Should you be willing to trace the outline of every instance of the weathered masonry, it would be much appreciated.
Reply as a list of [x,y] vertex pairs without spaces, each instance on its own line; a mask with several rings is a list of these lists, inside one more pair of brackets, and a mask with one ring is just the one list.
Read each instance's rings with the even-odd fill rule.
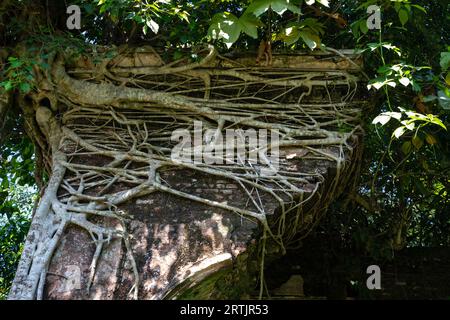
[[[359,118],[365,104],[359,76],[360,62],[351,52],[275,55],[271,65],[256,65],[254,56],[224,57],[210,47],[198,53],[196,62],[184,59],[166,64],[152,48],[128,49],[108,58],[98,53],[72,60],[60,54],[49,58],[50,71],[36,71],[37,92],[20,98],[27,119],[28,131],[40,152],[43,167],[50,177],[35,215],[10,295],[10,299],[135,299],[192,298],[239,298],[258,293],[264,294],[264,267],[285,252],[286,248],[296,246],[320,221],[330,203],[346,188],[350,188],[359,164],[362,130],[359,125]],[[202,130],[222,134],[227,130],[264,129],[280,133],[277,145],[270,142],[265,150],[258,150],[263,162],[238,161],[223,164],[191,163],[172,160],[171,153],[177,142],[170,138],[176,129],[195,135],[194,122],[202,122]],[[271,175],[262,174],[263,169],[271,166],[263,157],[279,147],[278,169]],[[250,152],[248,141],[243,139],[243,151]],[[192,147],[191,151],[205,153],[204,147]],[[206,143],[214,142],[215,134]]]

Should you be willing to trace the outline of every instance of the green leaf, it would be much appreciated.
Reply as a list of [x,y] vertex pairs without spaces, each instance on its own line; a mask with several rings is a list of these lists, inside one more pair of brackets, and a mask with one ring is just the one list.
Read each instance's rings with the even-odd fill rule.
[[14,87],[11,81],[7,81],[3,83],[3,86],[6,91],[9,91],[13,89]]
[[246,10],[244,14],[248,14],[250,13],[258,17],[267,11],[271,7],[273,11],[280,15],[281,15],[288,10],[296,14],[300,14],[300,10],[299,6],[294,5],[292,0],[254,0],[249,6]]
[[320,22],[316,19],[312,18],[308,18],[300,22],[299,27],[299,28],[306,27],[310,28],[311,30],[312,31],[318,35],[320,34],[324,34],[325,26]]
[[329,7],[329,0],[306,0],[306,4],[308,5],[312,5],[316,2],[317,2],[327,7]]
[[294,13],[300,13],[300,11],[298,7],[291,4],[289,0],[284,1],[280,0],[276,0],[278,1],[272,1],[271,7],[273,11],[280,15],[282,15],[288,10]]
[[419,85],[417,81],[413,80],[411,80],[411,83],[414,91],[418,93],[419,92],[422,90],[420,85]]
[[441,107],[445,110],[450,110],[450,96],[446,94],[447,93],[439,89],[438,94],[438,100]]
[[437,143],[437,139],[432,135],[430,134],[426,134],[426,139],[427,143],[431,145],[435,145]]
[[277,36],[277,40],[281,40],[285,42],[286,44],[290,45],[298,41],[300,37],[300,32],[297,26],[291,26],[286,28]]
[[412,4],[413,7],[421,11],[426,14],[427,12],[425,8],[421,6],[416,4]]
[[364,20],[360,22],[359,26],[362,33],[367,34],[369,30],[367,25],[367,21]]
[[307,30],[301,30],[300,32],[300,36],[306,44],[311,50],[313,50],[318,47],[319,47],[321,42],[319,36]]
[[398,12],[398,14],[400,21],[403,26],[408,22],[409,18],[409,13],[407,9],[403,8],[401,8]]
[[23,83],[21,83],[19,87],[20,87],[20,91],[23,93],[27,93],[30,92],[31,88],[30,84],[25,82]]
[[385,65],[382,66],[377,69],[377,72],[380,74],[390,75],[392,74],[392,70],[389,66]]
[[386,112],[382,114],[387,115],[398,120],[400,120],[402,116],[402,113],[400,112]]
[[375,125],[379,123],[380,124],[383,126],[388,123],[391,119],[391,116],[384,114],[377,116],[372,122],[372,124],[376,124]]
[[146,24],[150,29],[153,33],[157,34],[159,30],[159,25],[153,20],[151,19],[146,21]]
[[238,18],[234,15],[225,11],[224,13],[219,13],[214,16],[210,27],[208,31],[208,35],[213,39],[222,39],[229,49],[239,38],[241,32],[242,26],[239,22]]
[[406,155],[408,155],[412,150],[412,145],[410,141],[405,141],[407,142],[404,142],[401,148],[402,152]]
[[376,89],[377,90],[378,90],[384,86],[385,84],[385,82],[379,81],[375,81],[371,82],[368,86],[367,84],[367,87],[369,91],[372,87]]
[[413,136],[412,143],[416,150],[418,150],[422,147],[424,143],[423,141],[420,137],[416,136],[414,138]]
[[407,129],[411,131],[414,130],[415,126],[415,125],[414,121],[410,120],[404,120],[406,121],[401,121],[401,122],[405,127]]
[[394,88],[398,85],[393,81],[388,81],[386,84]]
[[84,11],[88,14],[90,15],[94,13],[94,6],[90,3],[86,4],[84,4],[83,7]]
[[101,5],[99,12],[101,14],[105,13],[106,12],[108,8],[107,9],[107,5]]
[[393,132],[392,136],[397,138],[398,140],[406,131],[406,127],[402,126],[400,127],[399,127]]
[[403,77],[399,79],[399,81],[403,86],[407,87],[410,83],[410,79],[406,77]]
[[436,116],[432,115],[428,115],[428,118],[430,122],[441,127],[446,130],[447,130],[447,129],[443,122]]
[[15,59],[15,60],[10,61],[12,69],[13,68],[18,68],[22,66],[23,64],[24,63],[20,60]]
[[443,71],[446,71],[450,66],[450,52],[442,52],[440,58],[440,64]]
[[241,30],[245,33],[253,38],[257,39],[258,37],[258,33],[257,28],[263,26],[263,24],[257,17],[252,14],[245,14],[240,17],[238,21],[241,26]]
[[327,7],[329,7],[329,0],[315,0],[318,2],[323,5]]
[[355,37],[358,37],[359,35],[360,25],[360,21],[355,21],[357,22],[354,22],[350,25],[352,32]]
[[426,96],[423,98],[423,102],[428,103],[434,101],[438,99],[438,97],[433,95],[428,95],[430,96]]

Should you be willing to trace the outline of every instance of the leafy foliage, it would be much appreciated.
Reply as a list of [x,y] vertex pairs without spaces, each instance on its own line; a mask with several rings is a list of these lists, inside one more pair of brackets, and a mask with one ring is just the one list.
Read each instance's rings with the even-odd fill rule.
[[[350,203],[346,201],[335,209],[335,214],[351,214],[342,218],[348,224],[340,229],[344,239],[351,239],[346,243],[376,257],[393,258],[394,250],[409,246],[448,246],[450,225],[448,190],[450,186],[449,174],[450,164],[448,125],[449,117],[445,102],[448,98],[446,51],[449,37],[448,3],[444,1],[429,2],[425,1],[363,1],[356,12],[351,12],[350,16],[357,18],[351,25],[356,44],[365,57],[367,73],[373,78],[368,84],[369,89],[376,92],[377,106],[366,117],[366,152],[361,181]],[[367,7],[374,4],[380,5],[383,15],[382,30],[369,31],[365,26],[365,12]]]
[[34,79],[33,74],[33,62],[28,60],[23,60],[19,58],[10,56],[8,59],[8,65],[2,77],[8,79],[0,83],[0,87],[3,87],[6,91],[10,91],[14,89],[19,89],[23,93],[27,93],[32,89]]
[[[14,275],[22,250],[24,241],[29,228],[35,190],[31,187],[22,187],[17,185],[7,190],[2,189],[1,193],[2,203],[0,207],[0,300],[5,299],[9,290],[9,287],[14,277]],[[9,195],[5,197],[6,193]]]
[[[265,34],[269,40],[282,41],[288,45],[292,45],[298,42],[300,39],[312,50],[320,47],[320,37],[324,32],[324,25],[314,18],[310,18],[302,19],[302,13],[301,9],[303,2],[290,0],[255,0],[247,7],[240,18],[239,18],[228,12],[219,13],[214,16],[208,34],[211,39],[222,39],[225,44],[229,48],[237,41],[241,33],[245,33],[253,38],[258,38],[258,33],[257,28],[267,27],[261,20],[261,16],[267,15],[267,22],[268,28]],[[278,30],[272,30],[272,12],[276,13],[278,16],[283,17],[285,13],[289,13],[294,14],[295,22],[290,22],[285,26],[280,26]],[[328,7],[328,1],[317,1],[322,4]],[[312,5],[316,1],[306,1],[306,5]]]
[[17,129],[21,127],[20,118],[15,114],[6,125],[6,130],[9,130],[9,134],[4,138],[3,143],[0,147],[0,257],[0,300],[6,298],[11,283],[18,263],[23,245],[30,223],[31,214],[36,195],[36,190],[33,173],[34,171],[34,150],[33,145],[28,137],[24,136],[22,131]]
[[231,13],[225,12],[216,14],[212,19],[211,25],[208,31],[208,35],[213,39],[222,39],[228,48],[232,46],[238,39],[242,31],[243,32],[255,39],[259,37],[258,36],[257,27],[263,24],[252,14],[245,14],[238,18]]

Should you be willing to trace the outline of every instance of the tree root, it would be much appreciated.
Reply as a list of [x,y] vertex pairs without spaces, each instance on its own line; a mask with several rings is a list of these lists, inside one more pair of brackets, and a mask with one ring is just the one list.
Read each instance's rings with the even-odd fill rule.
[[[31,112],[36,118],[29,120],[29,130],[35,138],[45,136],[47,143],[37,141],[44,154],[51,153],[51,158],[42,159],[51,170],[51,177],[35,215],[9,299],[40,299],[44,297],[45,280],[51,259],[67,226],[73,224],[85,230],[91,235],[96,248],[93,255],[86,289],[89,294],[104,247],[112,239],[122,239],[133,270],[135,280],[130,295],[133,300],[139,297],[139,273],[126,227],[131,216],[120,211],[120,205],[130,200],[156,192],[164,192],[196,202],[235,213],[245,218],[259,222],[263,229],[260,269],[261,298],[264,290],[264,259],[267,239],[271,239],[280,246],[282,252],[305,237],[318,222],[326,207],[348,182],[356,165],[344,161],[357,151],[358,137],[362,130],[357,124],[361,107],[351,102],[358,88],[356,76],[343,71],[317,72],[299,72],[295,70],[267,70],[238,67],[234,68],[207,68],[216,59],[221,59],[212,47],[202,61],[190,65],[128,68],[112,65],[107,61],[95,70],[77,69],[67,70],[62,57],[57,58],[48,81],[54,84],[52,95],[57,99],[57,111],[39,105],[41,95],[35,95]],[[257,150],[261,156],[276,148],[287,150],[294,148],[303,150],[309,158],[335,164],[336,172],[325,189],[325,177],[317,172],[302,172],[281,170],[270,176],[261,175],[261,166],[273,167],[271,161],[263,156],[263,164],[242,161],[232,164],[225,164],[189,163],[172,160],[171,155],[174,145],[170,134],[177,129],[185,130],[192,136],[196,135],[194,121],[201,121],[204,126],[203,131],[210,129],[215,130],[214,141],[227,129],[256,129],[277,130],[281,137],[280,142],[271,144],[266,150]],[[247,207],[242,208],[184,192],[166,182],[161,171],[186,169],[235,182],[249,199]],[[117,220],[121,228],[104,227],[91,221],[93,216]],[[281,211],[270,226],[267,219],[274,214],[267,206],[268,200],[277,203]],[[208,157],[204,146],[194,146],[186,151]],[[80,80],[74,77],[82,73],[92,80]],[[247,157],[251,151],[244,142],[243,148]],[[304,191],[306,185],[314,185],[311,191]],[[320,200],[315,205],[310,202],[318,196]],[[317,95],[321,95],[320,101],[314,100]],[[123,72],[128,74],[124,82]],[[91,159],[100,159],[98,164]]]

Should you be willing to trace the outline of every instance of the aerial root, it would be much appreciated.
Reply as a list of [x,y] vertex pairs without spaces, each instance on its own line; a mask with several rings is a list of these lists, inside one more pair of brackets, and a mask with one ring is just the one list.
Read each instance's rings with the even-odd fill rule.
[[[209,207],[231,212],[260,224],[263,233],[260,244],[260,298],[264,293],[264,261],[270,239],[280,248],[281,254],[307,236],[319,221],[326,208],[352,177],[354,166],[345,159],[351,159],[359,152],[355,138],[363,131],[358,125],[361,106],[351,102],[358,88],[357,77],[345,71],[308,72],[247,68],[238,65],[234,68],[208,68],[213,59],[221,58],[213,48],[209,48],[204,59],[197,63],[186,65],[174,63],[157,67],[119,67],[108,62],[95,70],[66,70],[62,60],[55,63],[52,72],[58,103],[65,108],[60,117],[53,116],[53,126],[59,125],[47,134],[51,151],[41,134],[48,126],[47,121],[28,118],[28,130],[34,132],[41,150],[44,166],[60,177],[47,186],[47,193],[52,194],[51,205],[42,200],[37,215],[53,218],[42,221],[59,220],[59,226],[45,242],[46,250],[35,250],[28,262],[41,261],[35,266],[37,299],[43,298],[45,279],[52,256],[67,226],[71,224],[78,226],[90,234],[95,247],[89,270],[86,290],[88,295],[93,284],[101,257],[112,239],[120,239],[126,248],[126,259],[130,262],[134,278],[129,294],[131,300],[139,297],[139,272],[133,253],[132,239],[125,227],[132,216],[119,208],[125,202],[157,192],[161,192],[200,203]],[[194,124],[197,120],[203,124],[202,135],[208,130],[214,132],[208,145],[224,146],[221,135],[228,129],[244,130],[248,129],[278,131],[280,140],[266,148],[256,150],[262,163],[255,164],[249,161],[251,149],[245,147],[245,137],[236,147],[244,147],[244,158],[230,164],[224,155],[207,153],[204,146],[183,149],[189,155],[200,154],[205,161],[199,163],[174,160],[171,155],[175,144],[171,140],[173,131],[182,130],[193,138],[197,133]],[[185,192],[168,182],[163,172],[180,169],[187,170],[233,183],[248,200],[244,207],[209,199],[204,195]],[[336,172],[332,178],[324,172],[289,170],[283,167],[276,171],[268,154],[277,148],[282,150],[293,148],[302,152],[302,161],[317,161],[335,167]],[[272,202],[279,208],[277,218],[269,225],[267,218],[275,213],[267,205]],[[317,88],[323,93],[320,101],[309,100]],[[342,89],[340,102],[335,100],[337,87]],[[95,81],[74,78],[82,73]],[[262,169],[272,169],[273,175],[262,175]],[[40,115],[46,116],[52,112],[40,108]],[[116,227],[102,227],[98,220]],[[131,74],[128,79],[121,79],[121,73]],[[44,258],[36,256],[45,252]],[[296,95],[294,103],[290,95]],[[31,115],[36,110],[29,109]]]

